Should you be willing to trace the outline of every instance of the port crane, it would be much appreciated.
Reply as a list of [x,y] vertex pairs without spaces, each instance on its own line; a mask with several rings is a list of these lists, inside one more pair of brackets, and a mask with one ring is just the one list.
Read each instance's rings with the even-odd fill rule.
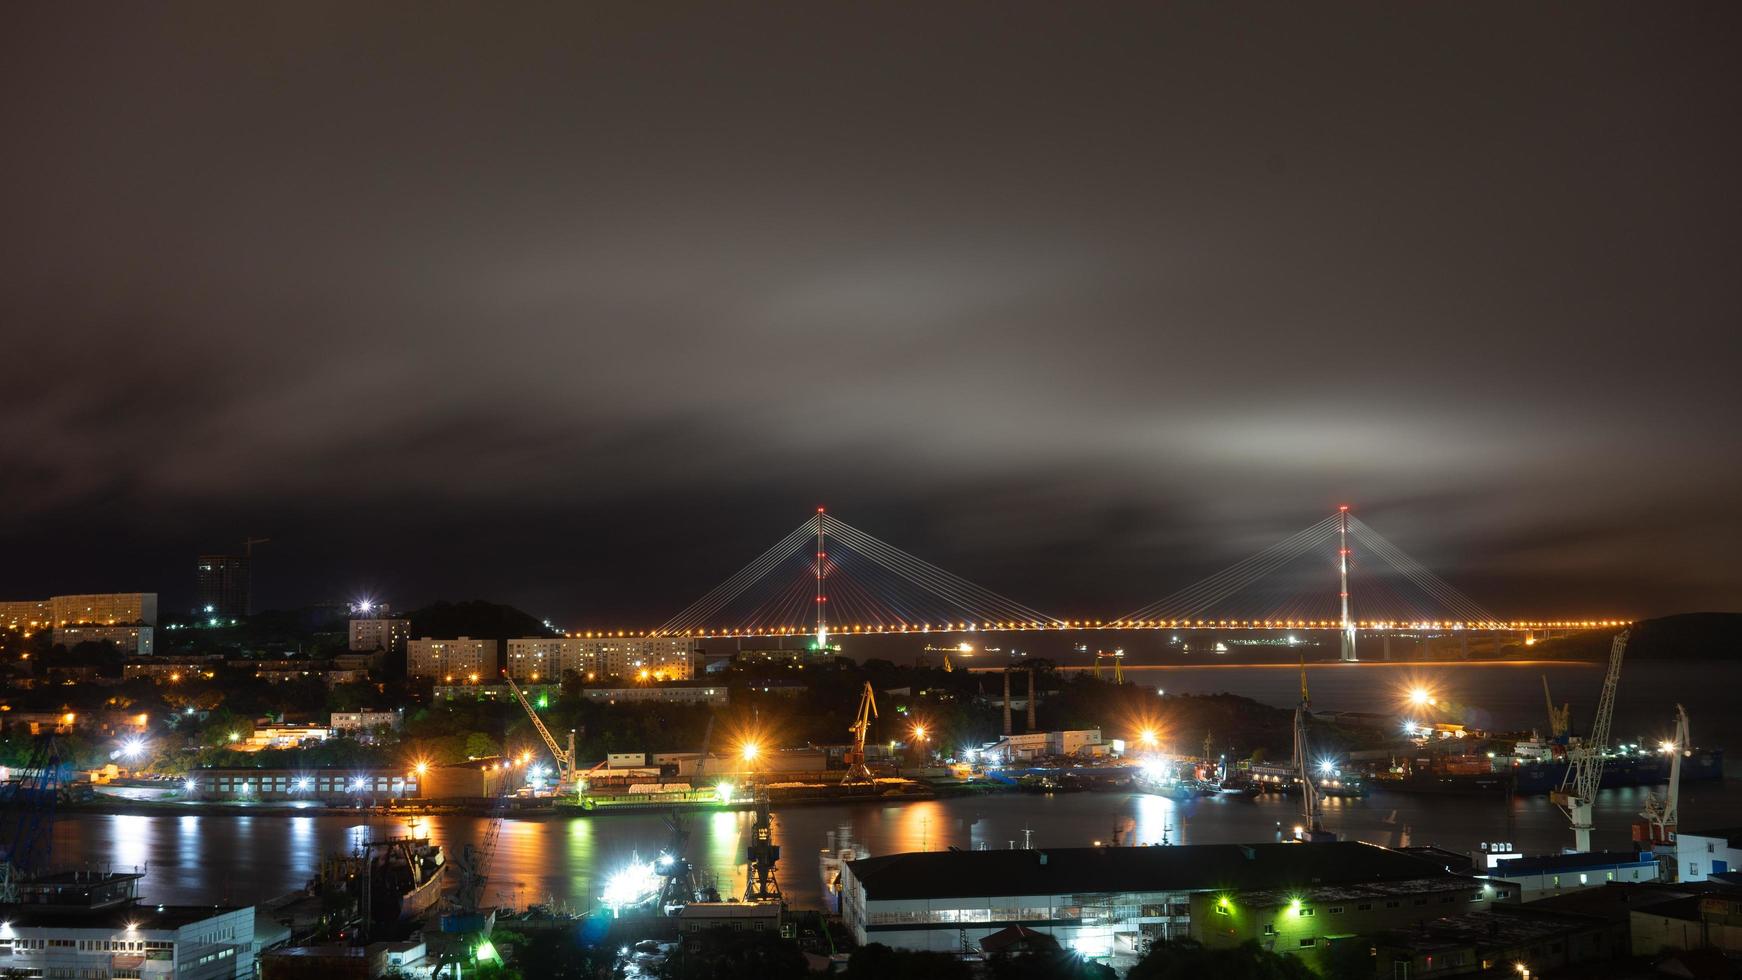
[[1549,688],[1547,676],[1543,674],[1542,681],[1549,718],[1550,735],[1554,740],[1563,740],[1568,736],[1570,729],[1570,704],[1563,704],[1557,708]]
[[874,782],[874,778],[866,762],[866,742],[871,723],[877,716],[874,690],[870,682],[866,682],[863,687],[860,703],[855,721],[849,728],[854,740],[852,746],[845,755],[847,769],[842,781],[842,785]]
[[1669,781],[1663,798],[1648,793],[1641,815],[1643,825],[1636,825],[1643,833],[1636,833],[1635,838],[1654,845],[1674,844],[1678,820],[1679,784],[1681,763],[1691,746],[1688,716],[1682,705],[1676,704],[1676,726],[1673,740],[1663,748],[1672,753]]
[[56,805],[64,788],[67,773],[62,761],[58,742],[52,734],[38,737],[25,766],[13,769],[14,779],[0,787],[0,902],[11,903],[20,901],[20,887],[33,876],[47,869],[53,851]]
[[1605,754],[1624,653],[1631,632],[1623,629],[1613,639],[1607,672],[1589,735],[1577,746],[1568,748],[1569,766],[1559,789],[1551,793],[1551,800],[1568,815],[1574,837],[1574,853],[1588,853],[1591,849],[1594,798],[1600,786]]
[[503,675],[515,697],[530,718],[537,732],[555,759],[558,769],[558,786],[560,792],[578,791],[575,757],[575,734],[573,730],[569,731],[566,750],[558,744],[525,695],[505,671]]
[[1302,827],[1301,840],[1313,842],[1329,839],[1322,828],[1320,803],[1317,786],[1313,783],[1306,728],[1310,705],[1303,650],[1301,668],[1301,698],[1294,712],[1294,763],[1301,789],[1302,801]]

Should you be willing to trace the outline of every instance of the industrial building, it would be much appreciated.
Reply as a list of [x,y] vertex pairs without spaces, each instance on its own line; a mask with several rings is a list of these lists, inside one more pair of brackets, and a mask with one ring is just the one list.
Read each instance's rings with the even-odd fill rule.
[[1725,828],[1694,831],[1681,831],[1676,835],[1675,849],[1680,880],[1687,882],[1703,881],[1714,875],[1742,869],[1742,828]]
[[513,792],[523,785],[526,767],[504,758],[494,757],[452,764],[428,767],[422,777],[422,797],[434,800],[478,800],[495,799]]
[[582,687],[579,694],[589,700],[611,703],[670,703],[726,705],[729,698],[728,689],[722,684],[690,683],[681,682],[636,686]]
[[183,792],[186,797],[203,801],[311,801],[344,805],[354,803],[360,798],[405,798],[421,796],[418,773],[399,770],[303,770],[248,768],[211,768],[192,770],[184,781]]
[[474,639],[462,636],[455,639],[440,639],[424,638],[407,641],[407,672],[410,677],[432,678],[445,683],[452,683],[456,680],[476,682],[481,678],[494,678],[499,670],[499,643],[493,639]]
[[154,627],[142,625],[75,625],[53,627],[52,644],[70,649],[84,642],[112,643],[118,651],[129,655],[150,656],[154,651]]
[[857,941],[915,950],[956,951],[1013,925],[1051,935],[1063,947],[1091,957],[1133,957],[1149,940],[1192,938],[1214,945],[1267,937],[1294,953],[1337,935],[1385,927],[1410,918],[1489,906],[1496,896],[1472,878],[1448,874],[1440,865],[1394,850],[1357,842],[917,852],[847,861],[841,875],[843,919]]
[[137,899],[141,874],[75,870],[21,881],[17,904],[0,905],[0,955],[5,975],[27,977],[128,977],[143,980],[229,980],[255,977],[253,907],[146,905]]
[[1647,852],[1619,852],[1570,853],[1554,855],[1506,857],[1490,855],[1492,866],[1485,876],[1496,882],[1504,882],[1516,887],[1522,901],[1527,902],[1611,883],[1635,884],[1658,881],[1661,869],[1655,857]]
[[332,712],[330,716],[330,727],[337,732],[365,733],[381,729],[399,729],[402,717],[401,711],[357,711],[355,712]]

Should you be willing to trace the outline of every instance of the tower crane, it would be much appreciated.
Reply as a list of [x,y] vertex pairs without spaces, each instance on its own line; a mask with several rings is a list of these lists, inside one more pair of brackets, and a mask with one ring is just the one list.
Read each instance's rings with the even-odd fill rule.
[[874,778],[866,762],[865,746],[871,721],[877,717],[877,712],[873,688],[870,682],[866,682],[863,687],[859,708],[854,723],[848,728],[854,739],[853,744],[846,754],[847,769],[842,781],[842,785],[874,782]]
[[1557,708],[1550,691],[1546,674],[1541,676],[1547,706],[1551,737],[1557,740],[1563,739],[1569,734],[1570,724],[1570,705],[1564,704]]
[[1635,838],[1654,845],[1674,844],[1678,820],[1679,784],[1681,761],[1688,752],[1691,744],[1688,717],[1682,705],[1676,704],[1676,725],[1673,741],[1664,745],[1662,749],[1672,753],[1669,781],[1663,798],[1648,793],[1641,815],[1642,823],[1635,826],[1644,833],[1636,832]]
[[1574,835],[1574,853],[1590,852],[1594,797],[1600,787],[1604,757],[1624,653],[1631,632],[1623,629],[1613,640],[1607,673],[1589,735],[1577,746],[1568,748],[1569,766],[1559,789],[1551,793],[1551,800],[1568,815]]
[[558,769],[558,786],[561,791],[577,790],[575,759],[575,736],[573,730],[569,732],[566,752],[557,742],[537,714],[533,706],[511,677],[504,672],[504,677],[515,697],[530,718],[537,732],[556,761]]

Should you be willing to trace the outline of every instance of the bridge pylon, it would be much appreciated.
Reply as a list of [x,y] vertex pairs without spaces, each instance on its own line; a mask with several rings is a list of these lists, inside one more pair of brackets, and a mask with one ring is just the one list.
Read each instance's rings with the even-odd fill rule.
[[1356,624],[1351,617],[1349,579],[1348,515],[1349,507],[1345,505],[1339,507],[1339,564],[1341,619],[1340,628],[1340,659],[1344,662],[1354,662],[1358,660],[1356,649]]

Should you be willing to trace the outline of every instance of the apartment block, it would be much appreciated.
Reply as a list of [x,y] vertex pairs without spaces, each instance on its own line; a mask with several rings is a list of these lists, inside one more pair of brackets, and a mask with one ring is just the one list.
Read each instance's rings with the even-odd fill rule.
[[451,683],[457,678],[462,681],[494,678],[499,669],[499,643],[493,639],[475,639],[461,637],[453,639],[422,638],[407,641],[407,673],[413,677],[425,677]]

